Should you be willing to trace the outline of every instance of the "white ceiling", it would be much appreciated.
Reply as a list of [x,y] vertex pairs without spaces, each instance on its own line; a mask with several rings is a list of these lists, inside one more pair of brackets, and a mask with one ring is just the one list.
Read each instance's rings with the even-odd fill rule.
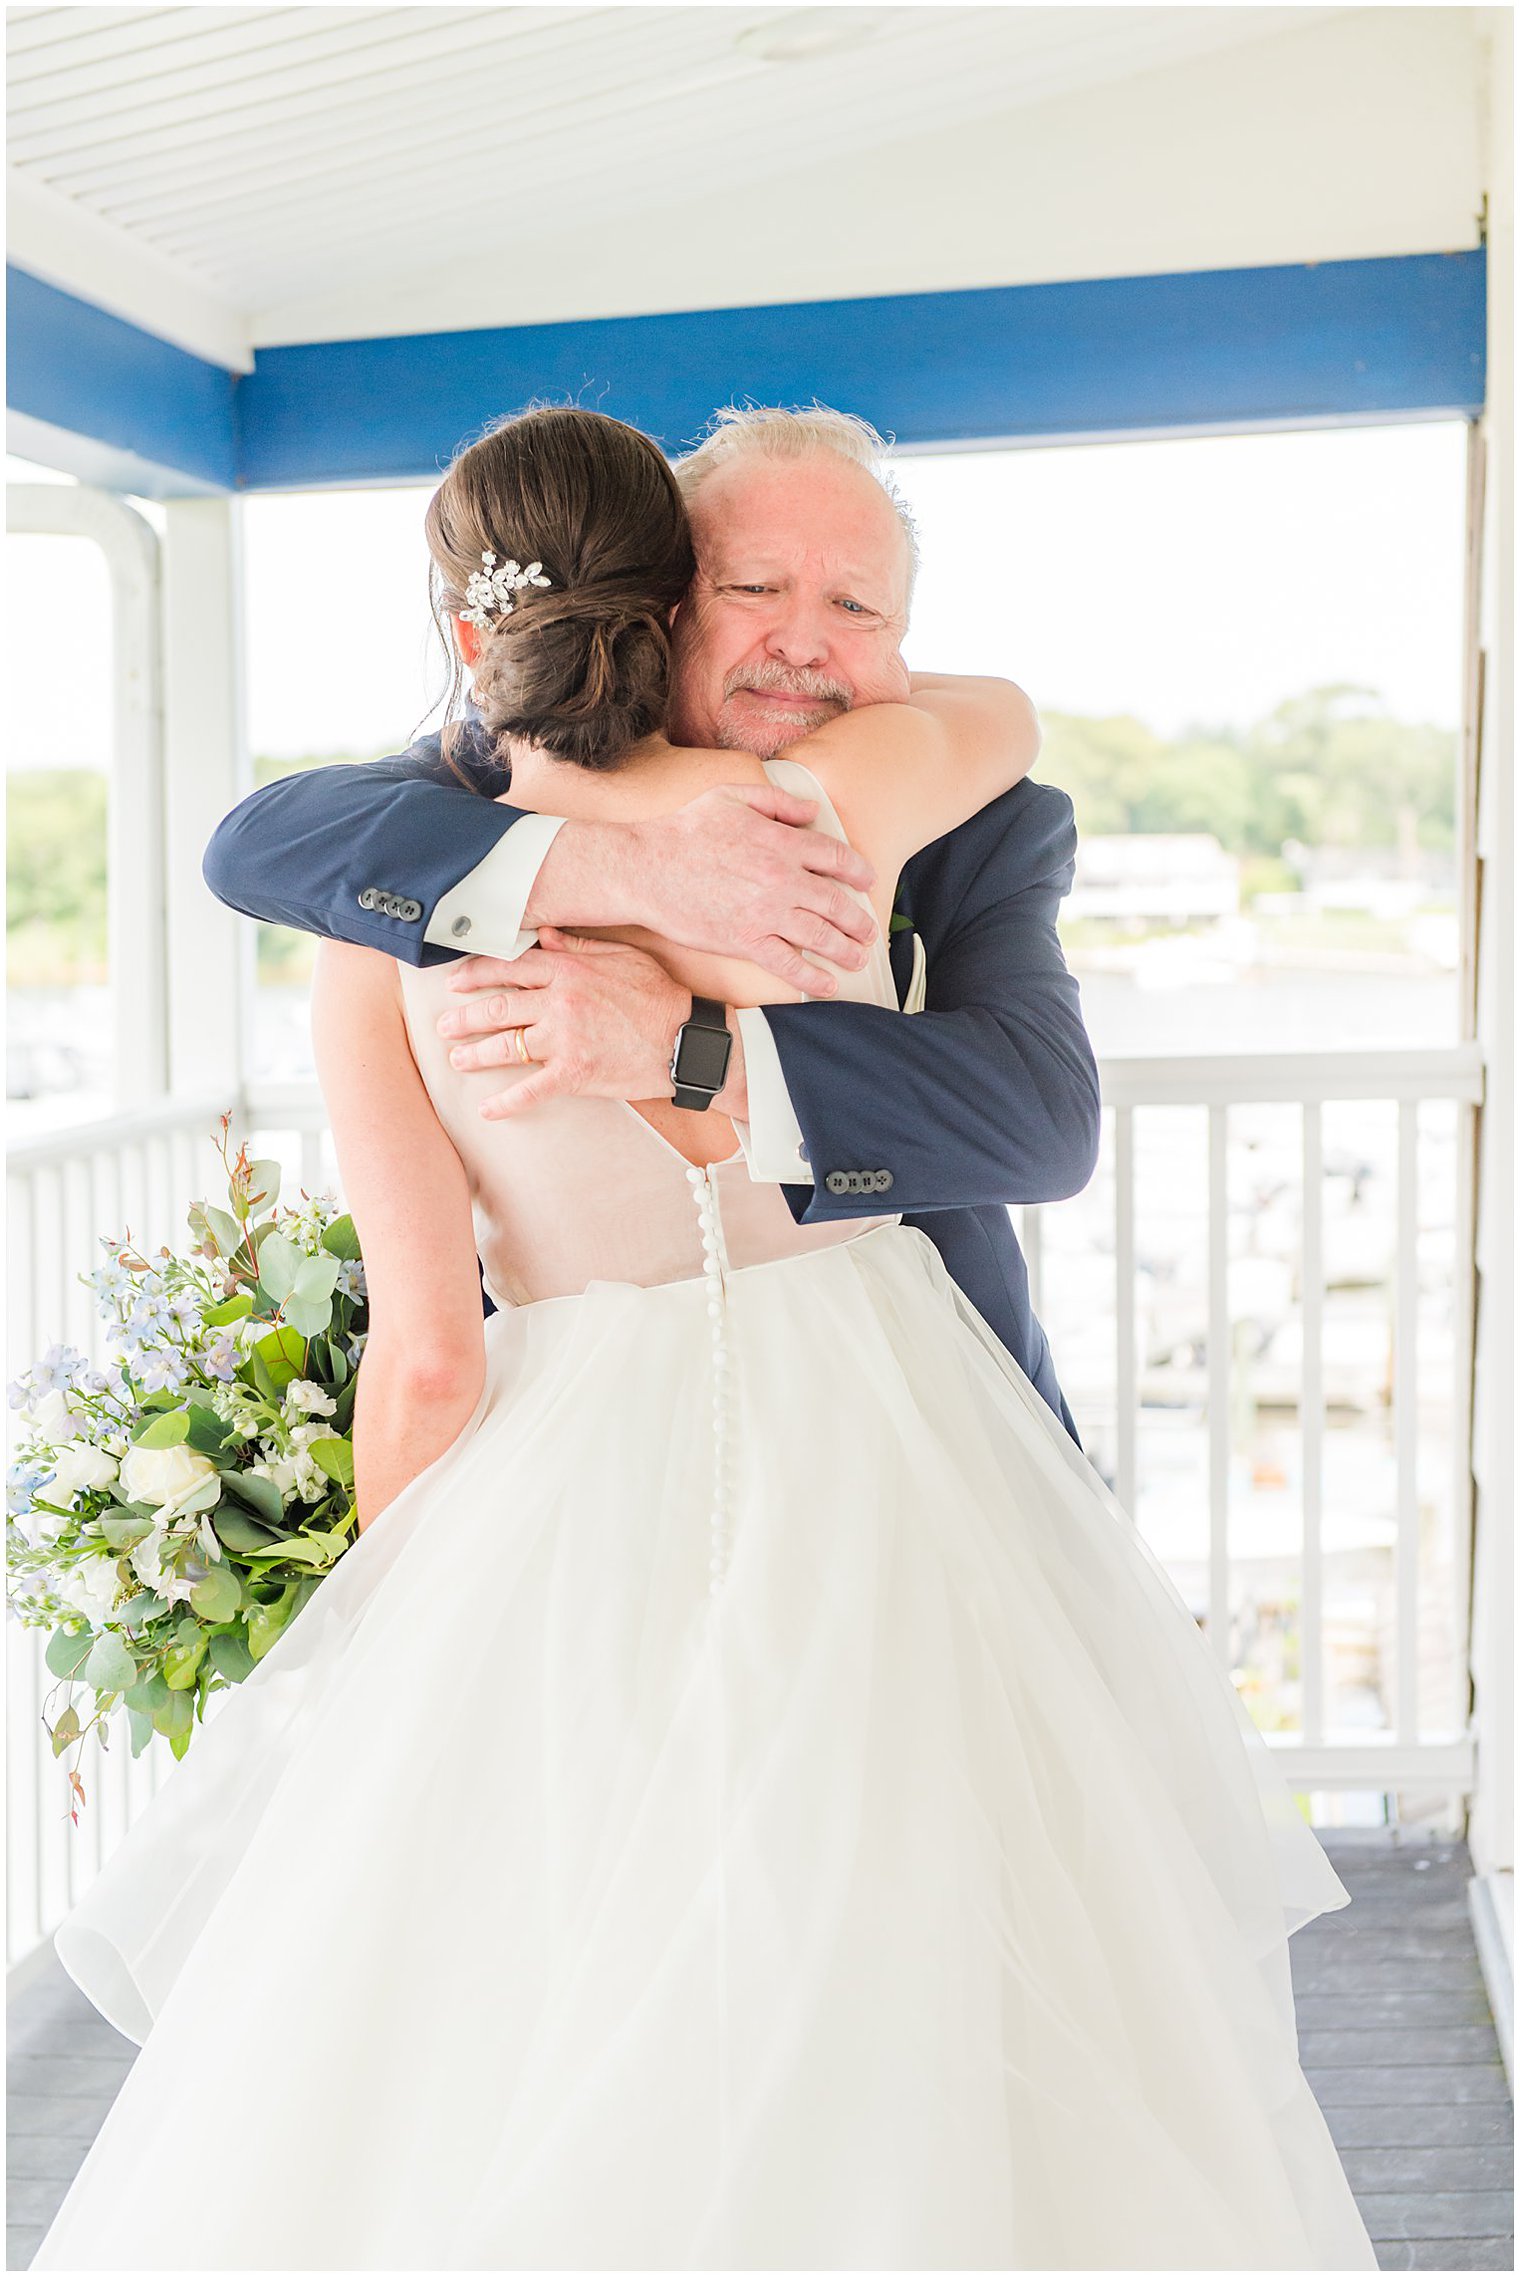
[[[851,211],[848,161],[965,122],[980,121],[1359,11],[1328,7],[855,7],[413,6],[19,7],[9,11],[9,151],[16,257],[232,364],[291,306],[425,277],[440,264],[477,260],[497,281],[548,234],[624,229],[638,214],[727,200],[739,211],[796,168],[826,157],[841,169],[833,228],[870,233],[871,211]],[[861,36],[804,60],[768,61],[740,41],[770,26],[796,32],[804,19]]]

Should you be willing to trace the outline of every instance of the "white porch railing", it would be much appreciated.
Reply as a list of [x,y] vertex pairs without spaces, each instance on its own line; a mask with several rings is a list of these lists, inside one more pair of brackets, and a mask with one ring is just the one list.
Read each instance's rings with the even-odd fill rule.
[[[1125,1510],[1135,1509],[1142,1367],[1136,1331],[1137,1251],[1135,1116],[1152,1107],[1194,1106],[1207,1111],[1208,1340],[1208,1636],[1227,1663],[1230,1646],[1230,1341],[1227,1161],[1231,1109],[1272,1100],[1301,1110],[1301,1379],[1298,1401],[1302,1459],[1301,1730],[1269,1734],[1296,1789],[1425,1793],[1459,1808],[1472,1789],[1473,1751],[1468,1727],[1466,1634],[1473,1275],[1472,1117],[1484,1090],[1479,1048],[1470,1044],[1437,1051],[1108,1060],[1101,1071],[1112,1150],[1116,1493]],[[1398,1120],[1392,1424],[1395,1451],[1394,1612],[1395,1710],[1389,1730],[1326,1738],[1323,1520],[1324,1107],[1353,1100],[1396,1103]],[[220,1170],[211,1142],[223,1111],[233,1109],[235,1138],[282,1162],[288,1182],[311,1191],[338,1184],[322,1099],[312,1083],[255,1086],[239,1098],[184,1099],[28,1141],[9,1155],[11,1374],[56,1339],[102,1353],[92,1296],[74,1278],[99,1262],[98,1235],[129,1232],[138,1246],[181,1245],[189,1200],[215,1194]],[[36,1634],[10,1628],[8,1863],[10,1958],[24,1954],[49,1933],[171,1769],[156,1747],[133,1764],[122,1736],[107,1757],[84,1760],[89,1802],[78,1831],[70,1827],[59,1769],[45,1750],[39,1718],[47,1677]],[[1416,1482],[1421,1423],[1417,1394],[1419,1107],[1429,1101],[1452,1101],[1457,1118],[1451,1413],[1452,1618],[1450,1703],[1437,1724],[1416,1680],[1421,1577]],[[1013,1211],[1028,1262],[1035,1310],[1041,1315],[1048,1207]]]

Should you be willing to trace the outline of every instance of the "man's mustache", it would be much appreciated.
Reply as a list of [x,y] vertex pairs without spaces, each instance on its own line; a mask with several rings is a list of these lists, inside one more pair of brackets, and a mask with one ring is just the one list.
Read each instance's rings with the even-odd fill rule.
[[803,668],[791,668],[770,664],[738,669],[726,676],[723,691],[725,699],[742,690],[779,695],[796,695],[814,702],[833,702],[847,710],[853,705],[853,692],[848,686],[821,673]]

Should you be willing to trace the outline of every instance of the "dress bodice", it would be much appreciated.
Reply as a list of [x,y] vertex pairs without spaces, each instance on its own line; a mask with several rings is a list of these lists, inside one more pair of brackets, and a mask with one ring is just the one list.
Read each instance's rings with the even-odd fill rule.
[[[895,1221],[895,1213],[799,1226],[778,1184],[753,1180],[741,1152],[700,1172],[628,1103],[593,1097],[558,1097],[507,1121],[481,1118],[479,1102],[526,1079],[526,1069],[457,1070],[435,1022],[454,1000],[447,985],[451,964],[398,967],[410,1046],[427,1091],[467,1173],[485,1287],[500,1308],[581,1292],[591,1281],[623,1281],[649,1286],[699,1277],[716,1264],[733,1270],[815,1250]],[[878,933],[865,968],[840,974],[839,997],[897,1009],[886,938]],[[775,759],[763,763],[776,785],[818,802],[817,827],[844,838],[838,816],[816,776],[799,761]]]

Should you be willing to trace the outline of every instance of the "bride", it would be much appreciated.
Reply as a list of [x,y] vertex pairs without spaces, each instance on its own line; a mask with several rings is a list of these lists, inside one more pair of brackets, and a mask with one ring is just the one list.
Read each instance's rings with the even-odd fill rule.
[[[1375,2268],[1375,2257],[1298,2059],[1286,1936],[1348,1897],[1164,1569],[920,1232],[882,1214],[799,1227],[777,1186],[751,1181],[729,1123],[670,1103],[566,1095],[488,1119],[503,1071],[458,1068],[437,1033],[448,971],[330,942],[320,949],[312,1009],[319,1073],[366,1262],[372,1318],[355,1415],[359,1536],[301,1616],[221,1709],[57,1935],[68,1972],[141,2051],[33,2266],[54,2268],[985,2267],[1032,2269]],[[671,617],[692,572],[683,506],[656,447],[609,418],[563,409],[522,415],[461,454],[427,517],[437,581],[522,808],[619,818],[670,813],[712,782],[780,783],[875,864],[880,937],[840,993],[896,1009],[884,934],[900,866],[1024,774],[1039,736],[1019,691],[991,682],[843,715],[779,759],[679,748],[664,739]],[[586,956],[651,945],[693,995],[745,1006],[787,993],[759,969],[606,928]]]

